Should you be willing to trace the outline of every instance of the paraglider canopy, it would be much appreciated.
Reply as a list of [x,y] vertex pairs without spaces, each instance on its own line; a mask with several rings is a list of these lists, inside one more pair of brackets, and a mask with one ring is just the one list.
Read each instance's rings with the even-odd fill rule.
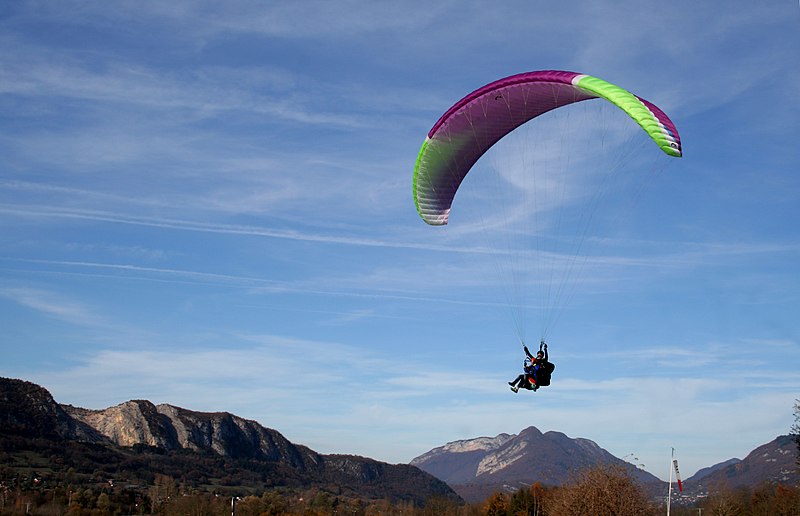
[[476,90],[463,98],[446,111],[429,132],[419,152],[414,171],[413,190],[417,211],[425,222],[432,225],[447,225],[454,196],[465,176],[481,156],[491,147],[514,129],[540,115],[557,108],[589,99],[600,98],[612,103],[629,115],[667,155],[678,157],[682,155],[681,142],[675,125],[657,106],[617,86],[592,76],[572,72],[551,70],[523,73],[495,81]]
[[[471,185],[459,202],[459,231],[442,232],[444,236],[471,235],[481,229],[486,242],[467,249],[479,256],[491,256],[499,276],[491,288],[503,291],[497,305],[508,307],[519,340],[526,342],[526,315],[535,312],[540,320],[540,338],[547,338],[573,294],[588,260],[588,244],[602,240],[596,231],[601,221],[611,226],[614,220],[620,220],[621,209],[631,205],[625,193],[642,194],[636,183],[647,179],[648,161],[671,162],[670,157],[682,157],[681,141],[674,123],[655,105],[619,87],[592,76],[568,71],[547,70],[524,73],[499,79],[473,91],[447,109],[429,131],[418,153],[413,176],[413,196],[418,214],[428,225],[447,226],[456,194],[472,168],[482,170],[466,179]],[[614,210],[601,201],[621,201]],[[497,150],[485,160],[481,159],[495,145]],[[518,149],[512,146],[517,138],[524,142]],[[623,171],[629,166],[638,173],[629,175]],[[642,157],[635,151],[647,147]],[[601,99],[595,103],[582,102],[591,99]],[[593,263],[614,263],[601,259]]]

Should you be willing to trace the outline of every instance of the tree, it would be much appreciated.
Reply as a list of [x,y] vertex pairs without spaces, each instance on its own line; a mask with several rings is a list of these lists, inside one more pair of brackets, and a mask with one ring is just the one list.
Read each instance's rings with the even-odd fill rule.
[[707,512],[708,516],[741,516],[746,507],[742,499],[746,497],[741,496],[741,489],[739,494],[726,485],[718,485],[714,491],[710,493],[708,498],[703,505],[704,512]]
[[509,502],[508,498],[504,493],[496,492],[486,500],[482,514],[486,516],[504,516],[507,514],[509,506]]
[[774,514],[778,516],[790,516],[800,514],[800,493],[797,488],[793,488],[789,486],[781,485],[776,486],[775,501],[775,509]]
[[98,509],[103,513],[110,513],[111,505],[111,499],[107,493],[103,492],[98,495],[96,504]]
[[629,472],[619,466],[599,466],[582,471],[576,480],[557,489],[545,499],[546,511],[549,516],[598,515],[639,516],[654,513],[652,505],[643,489],[634,482]]
[[160,474],[156,474],[154,484],[150,489],[149,493],[152,505],[152,511],[157,512],[161,507],[161,506],[177,496],[178,492],[177,486],[173,478],[169,476]]
[[515,516],[519,515],[530,516],[540,516],[544,514],[543,509],[543,502],[545,494],[545,490],[539,482],[536,482],[527,489],[520,489],[512,495],[509,503],[508,514]]

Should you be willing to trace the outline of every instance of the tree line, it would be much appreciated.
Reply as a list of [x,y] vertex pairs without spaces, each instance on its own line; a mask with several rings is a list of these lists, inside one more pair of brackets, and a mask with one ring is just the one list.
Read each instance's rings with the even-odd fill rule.
[[[572,516],[595,515],[640,516],[665,514],[665,497],[656,500],[621,467],[601,466],[583,470],[570,482],[558,487],[544,486],[538,483],[512,493],[496,492],[481,503],[459,504],[451,499],[434,497],[418,505],[410,501],[366,500],[352,497],[333,486],[298,489],[276,487],[257,494],[201,490],[188,487],[165,475],[156,475],[152,486],[117,485],[113,482],[84,486],[49,486],[39,477],[0,478],[0,516],[14,516],[26,514],[49,516],[113,516],[153,514],[167,516],[271,516],[276,515],[319,516],[346,514],[366,516],[378,515],[459,516]],[[671,514],[677,516],[702,515],[709,516],[800,516],[800,487],[766,483],[756,489],[720,486],[701,499],[690,504],[672,503]]]

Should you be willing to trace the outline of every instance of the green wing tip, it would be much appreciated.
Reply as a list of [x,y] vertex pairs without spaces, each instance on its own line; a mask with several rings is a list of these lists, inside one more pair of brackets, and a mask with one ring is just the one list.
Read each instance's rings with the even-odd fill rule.
[[676,144],[670,140],[662,127],[662,124],[655,115],[637,96],[622,88],[599,78],[587,75],[581,75],[572,80],[574,85],[608,101],[616,105],[632,118],[644,130],[663,152],[674,157],[682,157],[682,151],[675,146]]

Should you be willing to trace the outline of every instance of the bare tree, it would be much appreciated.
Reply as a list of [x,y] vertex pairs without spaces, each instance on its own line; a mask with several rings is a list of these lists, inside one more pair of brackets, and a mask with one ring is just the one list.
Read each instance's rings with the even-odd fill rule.
[[160,474],[156,474],[155,477],[154,484],[149,490],[152,507],[152,512],[157,512],[161,509],[163,505],[176,498],[178,494],[177,484],[173,478],[169,476]]
[[775,510],[773,514],[777,516],[795,516],[800,514],[800,490],[789,486],[779,485],[776,487],[775,506]]
[[552,496],[546,499],[546,512],[550,516],[604,515],[627,516],[640,516],[654,513],[654,509],[646,494],[625,469],[615,466],[600,466],[582,471],[576,480],[555,490]]
[[743,515],[745,508],[740,497],[731,489],[726,485],[719,485],[708,498],[704,506],[705,512],[706,510],[709,516],[736,516]]

